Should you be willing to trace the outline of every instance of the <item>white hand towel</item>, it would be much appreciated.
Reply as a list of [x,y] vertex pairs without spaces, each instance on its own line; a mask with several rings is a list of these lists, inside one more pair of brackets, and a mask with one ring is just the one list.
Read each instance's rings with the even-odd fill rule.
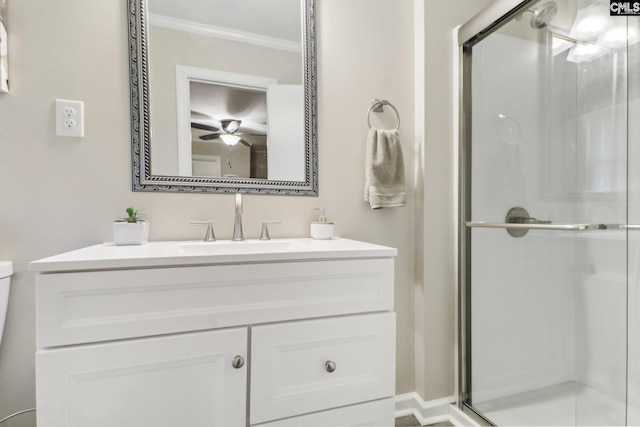
[[405,175],[402,149],[399,139],[397,130],[386,130],[371,128],[367,140],[367,142],[364,200],[369,202],[372,209],[387,207],[402,207],[406,205]]

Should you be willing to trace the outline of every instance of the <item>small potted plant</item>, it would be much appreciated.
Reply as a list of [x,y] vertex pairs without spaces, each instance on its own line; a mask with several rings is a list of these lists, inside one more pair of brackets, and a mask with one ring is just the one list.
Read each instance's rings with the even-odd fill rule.
[[127,217],[118,218],[114,221],[113,226],[114,241],[115,245],[140,245],[148,243],[149,223],[144,220],[139,210],[133,207],[126,208]]

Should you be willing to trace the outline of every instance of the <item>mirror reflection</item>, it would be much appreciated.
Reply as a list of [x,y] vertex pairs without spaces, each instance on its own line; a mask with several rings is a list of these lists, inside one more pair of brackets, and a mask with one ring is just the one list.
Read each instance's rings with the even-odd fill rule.
[[[281,179],[300,181],[304,179],[304,169],[300,168],[301,175],[292,175],[276,169],[289,163],[304,164],[303,150],[295,150],[295,146],[304,147],[304,128],[300,126],[279,128],[277,117],[270,123],[269,116],[288,114],[287,99],[275,98],[283,94],[278,85],[296,86],[291,99],[303,120],[302,51],[301,6],[299,0],[262,0],[222,1],[184,0],[178,3],[170,0],[148,0],[150,45],[150,87],[153,95],[176,84],[176,115],[189,115],[176,122],[176,130],[170,129],[170,120],[152,120],[152,172],[163,175]],[[164,99],[155,97],[150,100],[153,119],[171,114],[166,105],[158,105]],[[278,145],[287,144],[287,136],[296,141],[291,154],[279,149]],[[285,155],[288,162],[269,161],[271,156]],[[198,72],[188,74],[188,67],[198,67]],[[180,93],[181,87],[187,87],[187,93]],[[252,78],[261,83],[252,86]],[[237,125],[231,129],[222,123]],[[273,170],[269,176],[269,162]],[[170,74],[177,69],[174,77]]]
[[[130,17],[141,32],[148,31],[140,46],[135,28],[130,30],[130,43],[141,50],[131,54],[132,69],[136,66],[140,79],[141,119],[136,123],[135,97],[132,102],[134,158],[136,154],[136,124],[140,129],[140,159],[134,159],[134,190],[153,191],[261,192],[317,195],[317,169],[315,107],[315,49],[313,21],[313,0],[132,0],[128,1],[140,7],[139,16]],[[135,62],[139,55],[148,65],[147,74]],[[138,82],[132,75],[132,93]],[[148,116],[150,130],[146,129],[145,120]],[[162,188],[152,188],[157,182]]]

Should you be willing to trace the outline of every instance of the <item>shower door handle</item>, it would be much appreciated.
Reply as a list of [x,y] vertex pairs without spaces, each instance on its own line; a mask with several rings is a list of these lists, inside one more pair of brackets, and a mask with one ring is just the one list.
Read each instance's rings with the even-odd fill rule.
[[[529,226],[538,225],[550,225],[552,221],[539,220],[530,216],[526,209],[519,207],[514,207],[509,210],[504,221],[509,224],[520,224]],[[522,237],[528,233],[530,227],[516,229],[510,228],[506,230],[512,237]]]
[[551,221],[541,220],[535,219],[537,218],[530,217],[526,209],[519,207],[514,207],[509,210],[505,218],[505,222],[511,224],[551,224]]
[[505,219],[505,223],[495,223],[475,222],[471,221],[465,222],[465,226],[469,228],[498,228],[505,229],[513,237],[522,237],[527,234],[529,230],[554,230],[559,231],[563,230],[568,231],[603,230],[610,230],[621,229],[621,225],[609,224],[554,224],[550,221],[540,220],[530,217],[524,208],[516,207],[509,210]]
[[640,230],[640,226],[628,226],[613,224],[553,224],[549,222],[541,223],[534,223],[530,224],[526,223],[493,223],[470,221],[466,221],[464,225],[469,228],[492,228],[518,230],[539,230],[562,231],[577,231],[600,230],[616,230],[621,229]]
[[552,222],[548,220],[540,220],[535,218],[529,217],[530,218],[522,217],[517,217],[512,219],[509,223],[518,224],[551,224]]

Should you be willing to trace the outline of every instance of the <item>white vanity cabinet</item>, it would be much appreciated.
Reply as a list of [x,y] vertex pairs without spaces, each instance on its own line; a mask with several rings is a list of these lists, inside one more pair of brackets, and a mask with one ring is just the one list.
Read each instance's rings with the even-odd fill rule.
[[132,426],[141,427],[276,426],[393,425],[395,384],[395,315],[393,311],[393,257],[396,249],[343,239],[320,243],[305,239],[295,239],[295,247],[261,252],[259,244],[234,246],[239,252],[183,254],[179,242],[155,242],[139,247],[117,247],[106,244],[78,250],[31,263],[31,270],[37,272],[37,331],[36,378],[38,427]]

